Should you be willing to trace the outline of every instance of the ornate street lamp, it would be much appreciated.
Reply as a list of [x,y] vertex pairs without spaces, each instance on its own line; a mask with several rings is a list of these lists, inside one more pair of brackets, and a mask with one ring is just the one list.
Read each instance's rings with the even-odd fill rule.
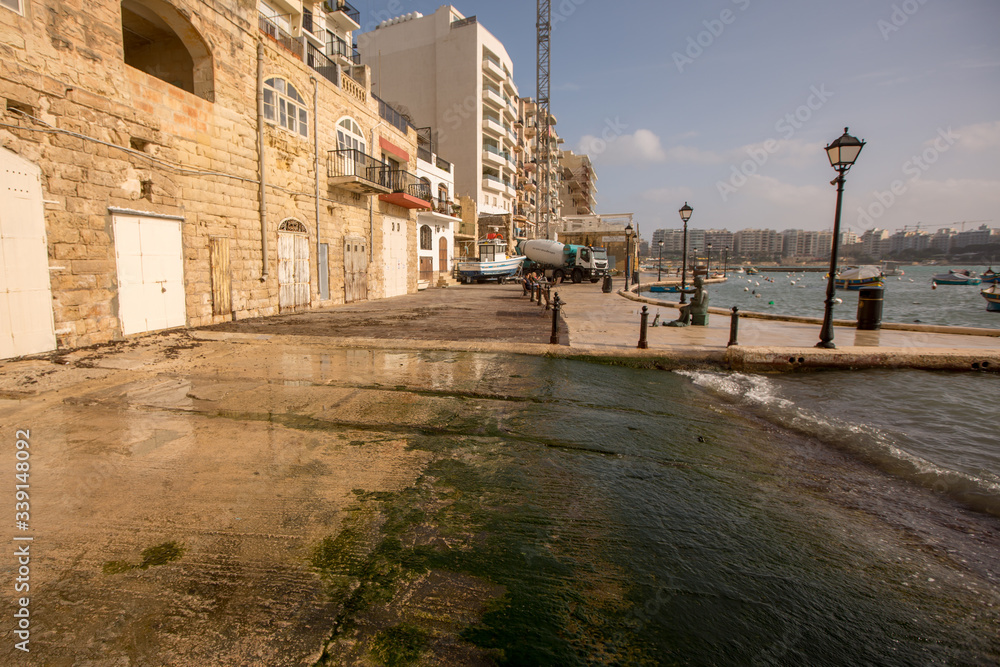
[[682,278],[680,304],[686,303],[686,295],[683,291],[686,287],[686,270],[687,248],[687,224],[693,212],[693,208],[685,202],[684,206],[678,211],[683,222],[682,255]]
[[658,283],[661,279],[662,269],[662,250],[664,243],[662,239],[658,243],[659,250],[658,259]]
[[711,252],[713,247],[713,243],[707,243],[707,258],[706,277],[706,281],[710,276],[710,272]]
[[820,341],[815,347],[831,349],[835,347],[832,320],[839,239],[842,198],[846,173],[855,162],[866,142],[860,140],[848,134],[848,128],[845,127],[844,134],[826,147],[831,166],[839,173],[830,185],[837,184],[837,199],[828,282],[825,304],[824,318],[820,335]]
[[725,246],[724,269],[724,278],[726,278],[728,271],[728,257],[730,249],[729,246]]
[[632,266],[631,241],[634,231],[630,221],[625,228],[626,242],[626,261],[625,292],[629,291]]

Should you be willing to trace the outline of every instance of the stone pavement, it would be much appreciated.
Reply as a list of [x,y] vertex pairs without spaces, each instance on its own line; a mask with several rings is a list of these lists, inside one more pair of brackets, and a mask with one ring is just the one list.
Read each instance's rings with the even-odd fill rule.
[[564,284],[553,290],[564,303],[559,324],[559,345],[550,345],[551,311],[531,302],[517,285],[481,285],[459,286],[292,315],[233,322],[193,331],[196,338],[211,339],[250,335],[315,337],[315,343],[343,347],[408,347],[541,354],[549,356],[630,359],[629,364],[665,368],[704,366],[749,370],[789,370],[801,368],[841,368],[894,367],[961,370],[1000,370],[1000,331],[923,325],[886,325],[879,331],[857,331],[852,322],[835,321],[834,350],[817,349],[821,321],[797,317],[796,321],[740,317],[737,347],[729,347],[730,313],[712,308],[708,327],[648,327],[647,334],[648,349],[638,350],[641,306],[648,305],[650,325],[658,312],[662,324],[679,316],[676,308],[662,301],[638,297],[619,291],[603,293],[599,283]]

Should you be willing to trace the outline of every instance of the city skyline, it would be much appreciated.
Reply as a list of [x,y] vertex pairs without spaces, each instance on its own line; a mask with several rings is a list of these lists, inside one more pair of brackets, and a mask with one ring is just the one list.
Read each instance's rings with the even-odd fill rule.
[[[843,227],[859,234],[872,227],[894,230],[920,223],[924,229],[968,221],[1000,224],[1000,164],[991,151],[1000,147],[1000,46],[992,31],[1000,22],[1000,6],[986,0],[940,3],[918,0],[878,3],[849,0],[834,6],[809,3],[722,0],[714,6],[644,2],[631,4],[629,15],[642,20],[608,22],[607,7],[584,0],[567,0],[552,5],[552,108],[567,149],[590,155],[599,178],[597,212],[633,211],[641,233],[678,224],[677,210],[686,200],[696,210],[689,224],[703,228],[733,227],[818,230],[832,227],[836,195],[823,147],[849,128],[868,143],[846,181]],[[454,5],[467,16],[474,16],[508,48],[520,96],[535,96],[535,3],[526,1],[500,4],[472,0]],[[413,11],[432,13],[440,2],[393,0],[387,5],[369,0],[358,3],[363,23]]]

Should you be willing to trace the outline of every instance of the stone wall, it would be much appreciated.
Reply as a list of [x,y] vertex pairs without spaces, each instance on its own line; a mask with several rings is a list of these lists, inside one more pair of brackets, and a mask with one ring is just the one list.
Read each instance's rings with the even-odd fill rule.
[[[311,308],[344,302],[343,238],[351,234],[369,239],[369,298],[382,296],[381,225],[383,214],[408,219],[408,290],[415,291],[417,271],[415,217],[409,210],[328,185],[326,152],[337,148],[336,123],[349,115],[365,132],[369,153],[377,154],[380,135],[411,153],[409,172],[416,168],[416,136],[411,128],[405,135],[379,118],[377,103],[366,86],[337,87],[258,29],[257,4],[243,0],[147,2],[174,25],[185,25],[195,64],[191,93],[124,63],[122,3],[99,0],[86,4],[27,0],[23,17],[0,7],[0,145],[41,167],[55,325],[59,347],[75,347],[121,338],[112,209],[181,217],[187,325],[198,326],[227,319],[273,315],[278,312],[277,226],[286,219],[299,220],[309,232]],[[298,88],[310,117],[308,138],[267,122],[264,126],[267,260],[265,273],[258,188],[257,68],[258,42],[263,43],[264,77],[281,77]],[[232,313],[213,315],[209,245],[212,237],[228,238],[232,273]],[[330,300],[319,300],[316,235],[329,246]],[[315,130],[317,101],[319,132],[319,203],[317,220]]]

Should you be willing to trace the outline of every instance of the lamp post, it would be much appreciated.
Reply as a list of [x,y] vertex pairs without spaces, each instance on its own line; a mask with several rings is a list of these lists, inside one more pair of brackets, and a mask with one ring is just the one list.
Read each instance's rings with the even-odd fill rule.
[[658,283],[661,279],[662,269],[662,250],[664,243],[661,239],[658,243],[659,252],[658,257]]
[[710,274],[711,252],[713,247],[713,243],[707,243],[707,257],[706,276],[706,280],[710,278]]
[[824,318],[820,335],[820,341],[815,347],[831,349],[835,348],[832,321],[832,314],[834,299],[840,224],[845,175],[857,158],[866,143],[848,134],[848,128],[845,127],[844,134],[825,148],[831,165],[839,174],[830,184],[837,184],[837,199],[828,282],[825,304]]
[[728,268],[728,260],[729,250],[730,250],[729,246],[725,246],[724,267],[724,278],[727,278]]
[[631,223],[628,223],[625,229],[626,241],[626,264],[625,289],[627,293],[629,291],[632,267],[631,241],[633,234],[633,229]]
[[678,211],[683,222],[682,255],[682,278],[680,304],[686,304],[686,295],[683,291],[686,287],[686,270],[687,248],[687,224],[693,212],[693,208],[685,202],[684,206]]

